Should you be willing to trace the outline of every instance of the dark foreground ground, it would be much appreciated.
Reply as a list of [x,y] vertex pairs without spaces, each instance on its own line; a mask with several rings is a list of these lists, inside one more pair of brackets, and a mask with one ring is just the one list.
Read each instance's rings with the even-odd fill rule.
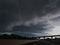
[[21,44],[24,45],[60,45],[60,39],[47,39],[45,40],[41,40],[33,42],[32,42],[25,44]]
[[21,40],[15,39],[0,39],[0,45],[19,45],[28,43],[37,41],[39,40],[23,40],[19,39]]
[[12,39],[13,40],[9,39],[0,39],[0,45],[60,45],[60,39],[53,39],[41,40],[24,40]]

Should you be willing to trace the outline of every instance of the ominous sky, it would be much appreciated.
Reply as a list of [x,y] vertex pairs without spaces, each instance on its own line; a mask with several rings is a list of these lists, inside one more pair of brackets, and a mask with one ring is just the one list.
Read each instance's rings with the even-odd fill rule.
[[19,35],[30,36],[35,36],[50,35],[55,35],[56,33],[56,35],[59,34],[60,34],[60,29],[59,31],[60,27],[60,0],[0,0],[0,33],[9,33],[7,34],[14,33]]

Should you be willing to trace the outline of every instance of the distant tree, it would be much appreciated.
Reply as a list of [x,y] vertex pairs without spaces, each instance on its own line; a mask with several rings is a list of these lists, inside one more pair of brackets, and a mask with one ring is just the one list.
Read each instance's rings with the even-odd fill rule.
[[21,35],[12,34],[10,35],[6,34],[2,34],[1,36],[0,34],[0,39],[31,39],[29,40],[33,39],[37,39],[33,37],[32,37],[20,36]]
[[1,38],[4,39],[8,39],[9,37],[9,35],[8,34],[5,34],[1,35]]

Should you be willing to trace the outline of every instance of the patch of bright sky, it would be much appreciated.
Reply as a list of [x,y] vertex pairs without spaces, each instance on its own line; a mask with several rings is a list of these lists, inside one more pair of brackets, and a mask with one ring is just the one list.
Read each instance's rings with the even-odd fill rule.
[[[49,20],[48,23],[53,27],[50,32],[51,35],[60,35],[60,18],[56,18],[60,16],[57,15],[57,17],[55,17],[55,20]],[[54,19],[54,18],[53,17],[53,19]],[[48,32],[49,32],[49,31],[48,30]]]

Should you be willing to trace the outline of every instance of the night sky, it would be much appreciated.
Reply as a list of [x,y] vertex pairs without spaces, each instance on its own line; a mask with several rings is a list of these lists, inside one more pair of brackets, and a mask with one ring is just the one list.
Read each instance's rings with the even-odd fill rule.
[[3,33],[11,34],[12,33],[25,36],[37,36],[52,35],[59,35],[60,33],[60,0],[0,0],[0,33],[5,34]]

